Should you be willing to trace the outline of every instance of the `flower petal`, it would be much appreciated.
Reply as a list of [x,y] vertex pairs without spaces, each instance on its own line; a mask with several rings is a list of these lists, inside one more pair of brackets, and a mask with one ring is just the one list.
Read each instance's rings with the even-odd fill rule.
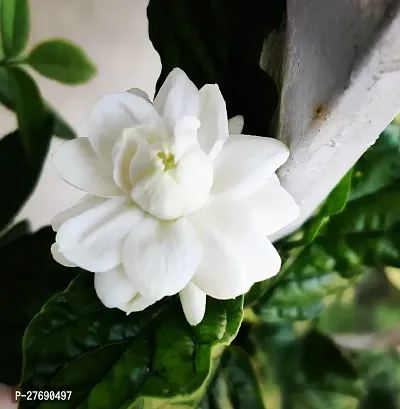
[[107,197],[117,196],[123,194],[114,182],[112,178],[112,174],[100,163],[87,138],[76,138],[76,139],[63,143],[56,151],[53,157],[53,163],[55,168],[63,180],[77,188],[84,191],[98,196]]
[[279,255],[273,246],[263,234],[244,217],[234,212],[228,207],[214,204],[189,217],[194,226],[203,247],[203,259],[191,282],[208,295],[218,299],[228,299],[246,293],[254,283],[272,277],[278,273],[281,263]]
[[[179,161],[176,165],[176,168],[166,171],[158,169],[148,176],[136,182],[131,191],[131,197],[142,209],[156,217],[163,220],[172,220],[191,213],[200,208],[206,201],[212,185],[213,179],[213,170],[210,158],[201,150],[199,146],[192,146]],[[142,154],[142,158],[146,157]]]
[[135,94],[126,92],[111,94],[98,101],[93,108],[89,123],[89,140],[94,150],[105,165],[111,166],[111,154],[113,146],[122,133],[124,129],[140,125],[154,125],[160,123],[161,119],[152,104],[144,98]]
[[228,122],[225,102],[217,84],[208,84],[203,86],[199,92],[200,104],[199,118],[201,123],[198,133],[198,143],[205,153],[210,154],[212,158],[216,157],[222,148],[223,144],[228,138],[229,134],[228,129]]
[[129,302],[137,295],[137,291],[129,278],[126,274],[122,265],[119,265],[109,271],[94,274],[94,285],[97,295],[103,304],[108,308],[119,308]]
[[86,209],[63,222],[59,228],[56,237],[56,241],[59,246],[59,250],[66,258],[80,267],[93,272],[104,272],[110,270],[121,263],[122,245],[132,225],[143,217],[143,213],[140,209],[129,204],[125,198],[116,198],[112,199],[101,199],[95,202],[92,207]]
[[135,95],[142,98],[151,103],[150,99],[147,93],[144,91],[138,88],[133,88],[129,90],[128,89],[128,93]]
[[51,252],[53,257],[55,261],[62,265],[66,267],[76,267],[76,264],[72,263],[64,257],[62,253],[60,253],[58,244],[57,243],[53,243],[53,244],[51,247]]
[[253,193],[261,188],[269,177],[288,159],[289,151],[285,145],[276,139],[244,135],[232,135],[224,145],[222,150],[214,162],[214,183],[210,194],[217,195],[223,194],[236,198]]
[[244,120],[243,116],[239,115],[238,115],[234,117],[233,116],[230,120],[229,118],[228,124],[229,134],[232,135],[240,135],[242,132],[244,125]]
[[126,304],[122,306],[118,307],[122,310],[125,311],[128,315],[133,312],[136,312],[141,311],[145,309],[156,302],[157,300],[155,299],[147,298],[138,293],[133,299]]
[[206,294],[197,287],[192,283],[189,283],[179,294],[184,313],[186,318],[190,325],[194,326],[200,323],[204,317],[206,308]]
[[179,68],[174,68],[165,80],[154,100],[154,106],[159,114],[165,119],[166,119],[170,126],[173,128],[178,120],[185,116],[191,116],[198,117],[199,107],[199,100],[198,89],[182,70]]
[[272,178],[269,178],[261,190],[245,198],[237,203],[238,206],[242,207],[242,211],[252,216],[254,223],[257,223],[264,234],[269,235],[274,233],[280,230],[292,222],[299,217],[299,208],[290,194]]
[[172,222],[163,222],[148,216],[133,226],[123,246],[123,262],[128,274],[142,296],[153,299],[160,299],[165,296],[176,294],[186,286],[195,272],[201,258],[201,247],[191,225],[186,219],[182,218]]
[[96,205],[104,202],[104,199],[102,198],[90,195],[86,195],[81,199],[73,206],[63,211],[54,217],[51,221],[51,225],[54,231],[57,232],[62,223],[71,218],[91,208]]

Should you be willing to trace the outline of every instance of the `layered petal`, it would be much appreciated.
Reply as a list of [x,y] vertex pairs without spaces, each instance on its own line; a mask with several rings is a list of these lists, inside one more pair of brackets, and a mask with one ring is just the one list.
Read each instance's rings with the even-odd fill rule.
[[104,199],[96,196],[86,195],[81,199],[73,206],[63,211],[54,217],[51,221],[51,225],[54,231],[57,232],[62,223],[71,218],[82,213],[83,212],[99,204],[104,203]]
[[197,287],[192,283],[190,282],[179,294],[184,313],[189,324],[194,326],[200,323],[204,317],[206,308],[206,294]]
[[274,247],[257,227],[252,225],[251,221],[239,213],[232,211],[229,207],[213,204],[190,216],[190,220],[194,226],[203,248],[203,258],[192,280],[197,287],[208,295],[218,299],[228,299],[246,293],[254,283],[272,277],[278,273],[281,263],[280,257]]
[[138,293],[134,298],[124,305],[119,307],[119,308],[127,313],[127,315],[133,312],[136,312],[141,311],[145,309],[159,300],[148,298],[147,298]]
[[144,210],[154,216],[163,220],[170,220],[187,215],[195,211],[203,205],[207,199],[209,193],[213,182],[213,172],[211,160],[198,146],[194,146],[185,154],[177,164],[175,168],[169,170],[159,169],[147,176],[136,182],[131,191],[131,196],[136,203]]
[[171,222],[163,222],[148,216],[133,226],[123,246],[123,263],[127,273],[138,290],[142,295],[150,299],[160,299],[166,296],[175,294],[182,290],[188,283],[198,267],[202,252],[201,246],[190,223],[184,218]]
[[124,129],[134,127],[140,125],[155,125],[160,123],[161,119],[157,112],[151,103],[141,95],[126,92],[111,94],[98,101],[93,108],[89,122],[89,140],[94,150],[105,166],[111,166],[111,156],[112,148]]
[[213,164],[214,168],[214,182],[211,191],[211,195],[228,195],[233,200],[260,190],[265,182],[288,158],[289,152],[286,146],[276,139],[251,136],[247,135],[232,135],[224,145],[220,153]]
[[199,92],[200,103],[199,116],[201,125],[198,134],[198,143],[205,153],[210,154],[213,159],[217,156],[222,148],[223,144],[227,139],[229,135],[227,114],[225,102],[217,84],[206,84]]
[[66,267],[76,267],[76,265],[65,258],[65,256],[61,253],[60,253],[58,244],[57,243],[53,243],[53,244],[51,247],[51,252],[53,257],[55,261],[62,265]]
[[87,138],[78,138],[64,143],[57,149],[53,157],[53,163],[55,168],[63,180],[77,188],[84,191],[98,196],[107,197],[122,195],[121,191],[112,178],[112,172],[100,162],[92,148]]
[[94,274],[94,284],[97,295],[104,305],[108,308],[118,308],[123,307],[137,296],[138,294],[136,289],[129,278],[126,274],[122,265],[119,265],[109,271],[104,272],[100,274],[98,273]]
[[258,223],[260,228],[265,235],[270,235],[280,230],[298,218],[299,214],[299,208],[290,194],[277,182],[275,178],[270,178],[265,183],[261,190],[239,201],[236,205],[242,208],[242,211],[252,217],[254,223]]
[[185,116],[191,116],[198,117],[199,107],[199,100],[198,89],[182,70],[178,68],[174,68],[165,80],[154,100],[154,106],[158,112],[168,123],[173,129],[178,121]]
[[233,116],[230,120],[229,118],[228,124],[229,134],[232,135],[240,135],[242,132],[244,125],[244,120],[243,116],[239,115],[238,115],[234,117]]
[[132,225],[140,220],[144,215],[141,209],[136,206],[129,204],[125,198],[116,198],[112,199],[96,199],[91,207],[82,209],[82,212],[75,214],[60,225],[56,237],[56,241],[59,247],[59,251],[71,262],[82,268],[94,272],[104,272],[112,269],[121,263],[122,247],[125,239]]

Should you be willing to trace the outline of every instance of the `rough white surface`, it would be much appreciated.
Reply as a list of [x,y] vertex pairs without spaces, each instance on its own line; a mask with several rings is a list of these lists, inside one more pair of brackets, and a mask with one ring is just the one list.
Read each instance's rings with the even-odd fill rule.
[[393,0],[288,0],[288,10],[282,95],[279,117],[278,138],[286,143],[291,149],[291,158],[279,171],[282,184],[293,196],[301,208],[300,219],[272,239],[278,238],[298,227],[316,208],[345,173],[374,141],[400,109],[400,1]]

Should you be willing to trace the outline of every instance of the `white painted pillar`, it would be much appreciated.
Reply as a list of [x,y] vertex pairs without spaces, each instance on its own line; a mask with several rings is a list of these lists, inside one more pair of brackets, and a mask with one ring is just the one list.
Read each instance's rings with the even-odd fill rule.
[[278,118],[278,138],[287,144],[291,151],[290,159],[279,171],[281,183],[293,196],[301,208],[300,218],[288,228],[271,238],[276,239],[297,228],[316,208],[340,179],[372,143],[400,110],[400,0],[288,0],[281,96]]

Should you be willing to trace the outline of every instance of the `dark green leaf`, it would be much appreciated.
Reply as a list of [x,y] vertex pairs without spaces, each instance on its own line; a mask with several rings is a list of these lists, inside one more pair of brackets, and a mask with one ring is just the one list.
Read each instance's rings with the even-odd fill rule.
[[237,409],[265,409],[261,390],[261,386],[258,381],[256,372],[250,360],[250,358],[244,350],[234,346],[230,346],[226,352],[225,359],[222,372],[225,376],[228,388],[228,395],[232,403],[232,406]]
[[[8,200],[2,200],[0,206],[0,231],[4,229],[13,219],[30,196],[34,189],[41,172],[43,162],[33,163],[27,156],[21,142],[21,138],[18,132],[15,132],[6,136],[0,140],[0,183],[2,194]],[[51,136],[51,132],[53,125],[51,116],[49,117],[45,126],[41,131],[42,141],[47,137],[47,145],[42,147],[47,150]],[[42,160],[44,160],[45,152],[44,152]]]
[[[71,284],[67,291],[51,299],[31,323],[24,337],[23,347],[25,360],[22,383],[22,390],[45,390],[60,389],[73,391],[69,404],[53,402],[47,405],[41,404],[41,408],[76,408],[115,409],[128,407],[146,396],[165,398],[192,394],[200,388],[210,373],[211,353],[215,346],[229,343],[236,335],[242,319],[243,297],[223,302],[208,298],[206,317],[198,326],[192,327],[186,322],[178,297],[167,298],[139,313],[126,314],[116,309],[106,309],[98,299],[93,287],[93,274],[84,273]],[[38,402],[23,401],[20,409],[40,407]]]
[[17,223],[4,233],[0,232],[0,247],[4,246],[17,239],[29,233],[30,233],[30,225],[29,221],[25,220],[24,220]]
[[355,367],[343,351],[326,336],[314,330],[300,337],[296,336],[289,327],[266,327],[262,326],[256,329],[255,337],[257,344],[268,357],[275,370],[275,378],[281,392],[281,408],[288,409],[356,409],[359,399],[363,396],[364,390]]
[[400,137],[394,136],[389,132],[383,132],[374,145],[368,149],[355,165],[350,196],[350,200],[358,199],[364,196],[373,194],[386,187],[396,182],[400,179]]
[[[40,311],[43,304],[56,293],[64,290],[79,270],[64,267],[54,261],[50,251],[50,246],[54,242],[55,234],[50,227],[46,227],[33,234],[25,234],[6,243],[2,240],[2,245],[0,249],[0,275],[1,279],[0,292],[0,325],[3,336],[0,337],[0,382],[12,385],[18,384],[21,378],[22,360],[22,339],[24,332],[33,316]],[[15,233],[15,229],[23,227],[22,221],[6,234]]]
[[372,194],[350,202],[348,204],[345,211],[333,218],[331,223],[326,227],[327,233],[325,234],[333,235],[362,232],[379,232],[390,231],[392,227],[400,222],[400,180],[381,190],[376,194]]
[[161,0],[150,0],[148,8],[149,30],[150,39],[161,57],[162,71],[157,86],[157,90],[173,68],[180,67],[199,88],[208,83],[217,83],[226,101],[229,117],[240,114],[245,118],[245,133],[264,136],[270,136],[270,122],[278,101],[277,89],[271,78],[260,68],[259,62],[264,40],[274,30],[278,30],[281,25],[285,2],[280,0],[276,2],[228,0],[175,0],[168,2]]
[[62,83],[71,85],[82,84],[91,80],[96,73],[96,68],[85,52],[77,45],[62,39],[53,39],[38,44],[32,51],[28,57],[27,62],[30,65],[37,71],[44,76]]
[[324,307],[324,297],[334,294],[352,284],[361,271],[361,266],[374,266],[381,264],[400,267],[400,226],[395,228],[390,232],[368,232],[352,233],[340,236],[321,236],[314,240],[310,245],[306,246],[284,274],[278,275],[274,284],[254,306],[254,310],[267,321],[294,320],[311,319],[320,314]]
[[11,91],[15,101],[16,111],[22,144],[30,161],[36,166],[42,163],[46,155],[49,143],[49,137],[48,133],[43,133],[43,129],[45,128],[48,115],[45,108],[44,103],[41,97],[40,91],[35,82],[27,72],[17,67],[7,68]]
[[311,219],[304,227],[305,232],[302,241],[304,244],[309,243],[317,236],[321,228],[329,221],[330,217],[339,213],[342,212],[346,205],[349,195],[351,185],[352,173],[351,169],[341,180],[328,196],[321,208],[318,212],[316,216]]
[[[72,139],[76,137],[75,133],[70,126],[46,101],[45,105],[48,112],[55,117],[54,121],[53,134],[63,139]],[[15,111],[15,104],[13,96],[11,91],[9,82],[5,67],[0,67],[0,103],[4,105],[8,109]]]
[[0,3],[0,16],[1,14],[0,25],[1,35],[3,50],[7,58],[11,58],[19,55],[24,49],[28,40],[30,27],[29,4],[28,0],[2,0]]

